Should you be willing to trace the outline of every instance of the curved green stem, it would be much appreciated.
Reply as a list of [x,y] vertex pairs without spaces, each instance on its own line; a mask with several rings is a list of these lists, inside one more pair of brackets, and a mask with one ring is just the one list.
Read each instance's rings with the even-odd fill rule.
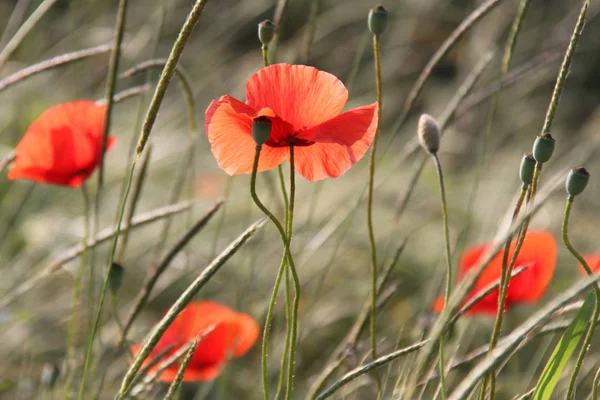
[[[566,399],[572,399],[574,395],[574,392],[577,376],[582,366],[593,336],[597,320],[600,314],[600,288],[596,282],[592,287],[594,291],[596,299],[595,306],[590,324],[586,332],[582,346],[569,382]],[[568,235],[568,227],[572,206],[574,200],[574,196],[568,196],[565,211],[562,227],[562,237],[565,245],[569,251],[581,264],[589,276],[593,276],[593,272],[588,265],[583,257],[574,248],[570,242]]]
[[[290,365],[293,365],[296,334],[297,328],[294,324],[294,319],[297,319],[297,313],[299,301],[299,288],[298,279],[294,262],[289,247],[289,240],[281,223],[265,205],[259,199],[256,192],[256,183],[258,164],[262,146],[257,145],[251,178],[250,189],[252,198],[257,206],[272,222],[275,226],[284,244],[284,254],[278,275],[276,281],[276,285],[278,285],[285,267],[285,261],[288,261],[292,274],[296,288],[296,295],[294,301],[292,317],[292,339],[290,355]],[[266,369],[266,351],[265,332],[269,333],[267,331],[272,314],[272,308],[271,306],[267,316],[267,321],[263,335],[263,358],[262,362],[263,372],[263,390],[265,395],[265,399],[268,399],[268,392],[266,378],[267,378]],[[291,393],[293,378],[293,367],[288,375],[288,392]],[[290,164],[293,165],[293,146],[290,152]],[[293,192],[295,189],[295,180],[291,178],[292,187],[289,189]],[[276,295],[276,291],[274,290],[271,301],[272,305],[275,305],[273,300]]]
[[267,364],[267,348],[269,335],[276,299],[283,273],[286,268],[286,263],[285,250],[276,278],[268,308],[266,318],[263,334],[261,352],[261,358],[262,380],[264,399],[269,400]]
[[288,361],[291,339],[291,331],[292,327],[291,320],[291,297],[289,269],[286,262],[285,265],[285,293],[286,321],[287,321],[286,328],[286,334],[283,354],[280,365],[279,381],[275,398],[277,400],[283,392],[286,379]]
[[[383,102],[382,97],[382,86],[379,35],[373,35],[373,51],[375,63],[375,75],[377,92],[378,114],[378,126],[372,143],[369,164],[369,178],[367,198],[367,223],[371,255],[371,306],[370,323],[371,355],[374,361],[377,357],[376,318],[377,284],[377,260],[376,245],[373,222],[373,200],[375,169],[375,159],[380,129]],[[376,375],[376,381],[379,394],[381,391],[381,383],[378,375]]]
[[[281,359],[279,381],[275,399],[279,399],[279,397],[283,391],[287,368],[291,337],[291,299],[289,269],[285,263],[285,309],[287,325],[286,328],[286,335],[283,355]],[[292,230],[289,215],[289,202],[283,171],[281,163],[277,169],[282,193],[285,211],[285,216],[286,236],[291,239],[291,232]],[[287,261],[284,256],[283,260]]]
[[290,400],[293,389],[294,375],[295,357],[297,337],[298,316],[300,297],[300,284],[296,269],[290,253],[290,246],[292,235],[292,231],[295,197],[295,181],[294,146],[290,144],[290,156],[289,160],[290,166],[290,193],[288,219],[289,234],[287,244],[288,264],[292,277],[295,293],[292,307],[291,322],[291,335],[287,384],[287,389],[285,399]]
[[[452,277],[453,273],[449,232],[447,205],[446,195],[442,168],[437,153],[432,154],[438,177],[440,192],[442,211],[444,235],[445,246],[446,266],[447,267],[446,274],[445,305],[448,304],[451,293],[453,279]],[[446,399],[446,392],[444,362],[443,350],[444,350],[443,338],[440,339],[439,358],[440,382],[442,399]]]

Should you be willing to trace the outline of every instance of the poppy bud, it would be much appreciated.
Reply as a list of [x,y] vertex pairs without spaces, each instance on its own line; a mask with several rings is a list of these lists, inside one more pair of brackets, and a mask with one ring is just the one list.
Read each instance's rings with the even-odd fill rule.
[[120,264],[113,262],[108,279],[110,288],[113,294],[117,292],[121,286],[125,270]]
[[379,35],[385,32],[387,27],[388,19],[388,13],[386,9],[381,5],[369,10],[368,21],[368,26],[370,31],[375,35]]
[[521,164],[520,169],[520,178],[524,185],[529,185],[532,183],[536,161],[532,153],[524,154]]
[[440,144],[440,128],[436,120],[431,116],[427,114],[422,114],[419,119],[418,124],[418,138],[421,145],[428,153],[434,154],[438,151]]
[[261,116],[254,119],[252,127],[252,135],[257,145],[261,145],[267,142],[270,136],[271,130],[271,120],[267,117]]
[[553,153],[555,146],[555,139],[548,133],[546,133],[537,137],[534,143],[533,148],[533,155],[535,159],[538,163],[542,164],[548,161],[551,157]]
[[275,33],[275,25],[269,20],[265,20],[258,24],[258,35],[259,39],[263,45],[268,45],[274,37]]
[[43,367],[41,374],[40,381],[42,386],[49,389],[52,389],[56,383],[58,378],[60,374],[60,369],[56,364],[52,363],[46,363]]
[[590,175],[585,168],[579,167],[571,170],[568,175],[566,181],[566,190],[569,196],[576,196],[583,192],[588,183]]

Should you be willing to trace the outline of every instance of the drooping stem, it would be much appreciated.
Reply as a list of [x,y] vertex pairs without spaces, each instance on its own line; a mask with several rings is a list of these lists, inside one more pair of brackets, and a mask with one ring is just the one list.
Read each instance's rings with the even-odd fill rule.
[[[451,293],[453,278],[452,257],[450,243],[448,217],[446,195],[442,168],[437,153],[432,153],[432,155],[438,176],[441,202],[443,223],[445,247],[446,265],[446,277],[445,300],[445,305],[448,304]],[[442,399],[446,399],[445,371],[443,354],[444,350],[443,338],[440,339],[439,358],[440,382]]]
[[[589,348],[600,312],[600,288],[596,282],[592,287],[594,291],[596,299],[595,305],[592,317],[584,338],[584,340],[569,382],[566,399],[571,400],[573,397],[577,376],[583,364],[587,352]],[[570,242],[568,235],[568,225],[572,207],[574,200],[574,196],[568,195],[562,227],[562,237],[565,245],[569,251],[579,262],[584,268],[586,272],[591,277],[594,273],[579,252],[577,252]]]
[[[377,92],[378,114],[378,126],[372,143],[369,164],[369,180],[367,198],[367,223],[370,247],[371,255],[371,306],[370,325],[371,347],[371,355],[373,359],[377,358],[376,319],[377,283],[377,260],[376,245],[373,222],[373,200],[375,169],[375,159],[380,128],[382,111],[382,85],[380,55],[380,41],[378,35],[373,35],[373,49],[375,64],[375,75]],[[376,378],[379,394],[381,385],[380,379]]]
[[79,302],[79,298],[82,278],[86,263],[86,259],[90,228],[89,226],[90,210],[89,197],[85,185],[82,185],[83,210],[84,222],[83,250],[80,255],[79,265],[74,279],[71,305],[69,319],[66,348],[66,363],[67,373],[65,381],[65,400],[70,397],[71,386],[74,374],[74,370],[70,364],[73,358],[75,339],[78,330],[77,325],[77,306]]

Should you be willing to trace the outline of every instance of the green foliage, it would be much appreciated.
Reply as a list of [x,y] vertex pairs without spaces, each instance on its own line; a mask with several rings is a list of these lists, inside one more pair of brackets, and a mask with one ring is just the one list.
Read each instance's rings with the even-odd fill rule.
[[585,301],[567,328],[549,359],[537,383],[533,396],[533,400],[549,400],[561,375],[584,335],[593,313],[595,302],[595,298],[594,294],[589,294]]

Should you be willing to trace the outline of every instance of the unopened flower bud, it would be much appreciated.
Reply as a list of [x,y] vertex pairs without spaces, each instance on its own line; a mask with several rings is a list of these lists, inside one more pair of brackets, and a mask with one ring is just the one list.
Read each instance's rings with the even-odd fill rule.
[[553,153],[555,146],[555,139],[548,133],[546,133],[537,137],[534,143],[533,148],[533,155],[535,159],[538,163],[542,164],[548,161],[551,157]]
[[520,178],[524,185],[529,185],[532,183],[536,161],[532,153],[524,154],[521,164],[520,169]]
[[568,175],[566,181],[566,190],[569,195],[574,197],[582,193],[588,184],[590,175],[586,169],[582,167],[578,167],[571,170]]
[[381,5],[373,8],[369,11],[368,20],[368,26],[370,31],[375,35],[380,35],[384,33],[387,27],[388,21],[388,11]]
[[125,270],[120,264],[113,262],[108,279],[109,279],[109,286],[113,294],[116,294],[120,287],[121,287]]
[[268,45],[274,37],[275,33],[275,25],[269,20],[265,20],[258,24],[258,35],[259,39],[263,45]]
[[431,116],[427,114],[422,114],[419,119],[418,124],[418,138],[421,145],[428,153],[434,154],[438,151],[440,144],[440,128],[436,120]]
[[261,145],[267,142],[270,136],[271,130],[271,126],[272,124],[270,118],[263,116],[261,116],[254,119],[252,127],[252,135],[257,145]]
[[52,363],[46,363],[43,367],[41,374],[40,381],[42,386],[48,389],[52,389],[55,385],[60,374],[60,369],[56,364]]

